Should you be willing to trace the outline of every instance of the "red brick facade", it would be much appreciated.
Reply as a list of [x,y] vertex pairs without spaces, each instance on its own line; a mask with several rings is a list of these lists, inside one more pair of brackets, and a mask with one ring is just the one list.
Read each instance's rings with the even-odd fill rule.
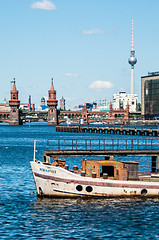
[[52,80],[51,87],[49,91],[48,92],[49,97],[47,101],[48,111],[48,115],[47,122],[48,120],[48,125],[56,125],[58,124],[58,120],[57,107],[58,102],[56,98],[56,92],[54,88],[53,82],[53,78]]
[[74,120],[84,119],[85,122],[89,122],[98,120],[99,121],[106,121],[113,120],[119,118],[123,118],[121,119],[128,120],[129,118],[129,105],[127,105],[127,109],[125,110],[122,109],[118,110],[113,110],[112,107],[112,103],[110,103],[110,110],[108,111],[88,111],[88,109],[87,109],[85,104],[84,107],[81,111],[60,111],[60,121],[64,120],[66,116],[71,119]]
[[9,101],[10,111],[10,118],[9,125],[14,125],[12,126],[20,125],[20,115],[19,111],[20,101],[18,98],[18,92],[16,88],[15,81],[14,79],[13,84],[13,86],[11,92],[10,90],[11,98]]

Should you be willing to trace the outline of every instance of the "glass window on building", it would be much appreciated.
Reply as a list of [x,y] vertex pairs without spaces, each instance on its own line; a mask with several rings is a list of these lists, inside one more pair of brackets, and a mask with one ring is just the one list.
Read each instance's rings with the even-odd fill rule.
[[147,80],[145,81],[144,90],[145,106],[145,115],[149,115],[151,116],[159,114],[159,79],[156,79],[152,80]]

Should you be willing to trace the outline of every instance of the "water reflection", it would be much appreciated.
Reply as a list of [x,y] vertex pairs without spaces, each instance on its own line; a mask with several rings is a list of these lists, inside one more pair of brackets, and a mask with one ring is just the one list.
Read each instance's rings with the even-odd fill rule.
[[[34,222],[34,227],[39,228],[41,232],[53,237],[54,235],[54,239],[60,238],[73,239],[101,239],[105,238],[122,239],[120,238],[140,239],[143,234],[148,237],[143,239],[149,239],[150,233],[152,229],[156,231],[157,224],[154,220],[154,213],[159,213],[158,207],[159,203],[158,199],[151,200],[145,199],[146,200],[140,199],[44,199],[38,198],[31,206],[30,212],[32,221]],[[148,228],[151,224],[151,230]]]

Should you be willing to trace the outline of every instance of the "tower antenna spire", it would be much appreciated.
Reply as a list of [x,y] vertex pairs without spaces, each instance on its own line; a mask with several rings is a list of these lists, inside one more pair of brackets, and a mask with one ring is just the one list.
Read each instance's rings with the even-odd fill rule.
[[133,43],[134,39],[133,38],[134,38],[133,33],[133,26],[134,28],[133,23],[133,19],[132,17],[132,51],[133,49]]
[[130,56],[128,60],[128,62],[131,66],[131,94],[134,94],[134,66],[137,62],[137,60],[135,56],[135,52],[133,44],[134,39],[133,34],[134,29],[133,18],[132,19],[132,48],[130,52]]

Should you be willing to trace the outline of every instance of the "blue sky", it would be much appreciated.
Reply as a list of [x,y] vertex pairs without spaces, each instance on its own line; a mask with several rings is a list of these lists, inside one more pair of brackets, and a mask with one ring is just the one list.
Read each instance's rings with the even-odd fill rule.
[[124,0],[37,0],[3,0],[0,4],[0,63],[1,67],[0,76],[0,102],[5,98],[10,99],[10,81],[15,77],[20,100],[27,103],[29,94],[32,94],[32,102],[36,103],[36,106],[40,105],[40,97],[47,96],[51,83],[51,78],[53,77],[58,100],[63,96],[66,100],[67,108],[71,108],[75,105],[94,99],[101,99],[105,98],[111,100],[114,93],[118,93],[119,89],[126,90],[130,94],[130,66],[128,63],[131,47],[131,22],[133,16],[134,22],[134,47],[138,61],[135,67],[135,91],[138,95],[140,101],[141,93],[141,76],[147,75],[148,71],[159,71],[159,13],[158,15],[159,4],[159,0],[136,0],[132,1]]

